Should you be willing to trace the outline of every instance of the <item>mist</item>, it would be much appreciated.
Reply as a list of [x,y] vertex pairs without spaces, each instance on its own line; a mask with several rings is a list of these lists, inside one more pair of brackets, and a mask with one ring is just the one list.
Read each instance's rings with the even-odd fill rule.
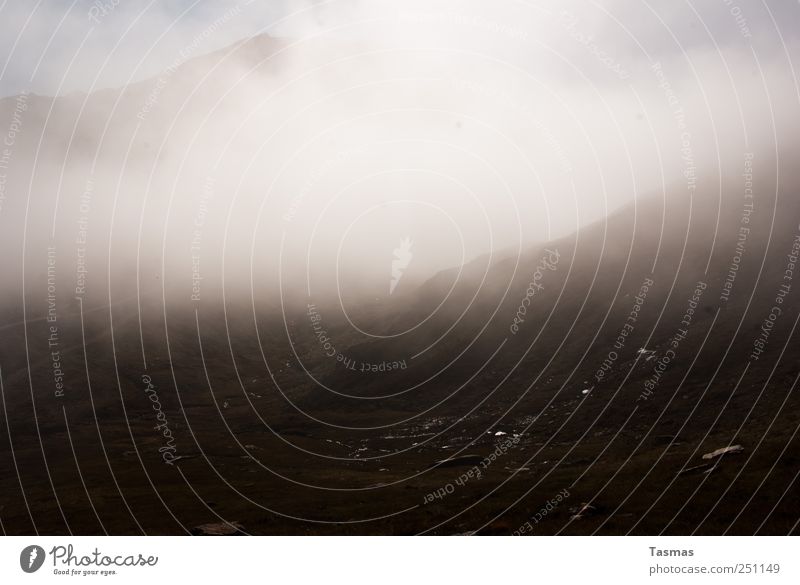
[[9,3],[2,27],[22,26],[15,45],[6,34],[0,124],[5,141],[1,218],[3,250],[3,296],[12,305],[24,294],[39,298],[50,265],[56,264],[60,294],[102,304],[136,295],[172,296],[179,302],[251,295],[274,307],[308,297],[349,304],[403,297],[440,271],[475,261],[482,268],[585,226],[644,196],[667,197],[669,193],[722,197],[722,177],[740,175],[749,156],[771,174],[797,158],[798,88],[793,66],[798,56],[798,34],[787,25],[800,11],[796,3],[662,6],[547,2],[537,4],[465,2],[350,2],[178,3],[173,7],[80,2],[33,13],[24,2]]

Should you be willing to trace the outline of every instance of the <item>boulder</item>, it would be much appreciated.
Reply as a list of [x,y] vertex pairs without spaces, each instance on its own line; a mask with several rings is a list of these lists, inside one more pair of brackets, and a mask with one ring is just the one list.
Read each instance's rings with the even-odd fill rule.
[[709,453],[704,454],[702,457],[705,460],[711,460],[719,457],[725,455],[742,453],[744,449],[742,445],[732,445],[734,446],[723,447]]

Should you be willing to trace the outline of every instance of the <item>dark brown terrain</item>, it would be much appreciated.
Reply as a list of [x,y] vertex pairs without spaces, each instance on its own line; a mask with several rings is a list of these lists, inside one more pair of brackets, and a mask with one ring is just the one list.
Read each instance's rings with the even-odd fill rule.
[[[400,301],[365,304],[356,318],[374,332],[389,334],[420,324],[412,333],[377,341],[356,333],[331,306],[312,298],[337,350],[356,364],[406,362],[406,370],[356,372],[324,353],[300,298],[283,313],[265,303],[229,298],[226,315],[215,297],[197,307],[145,298],[138,313],[135,299],[81,313],[75,304],[58,314],[59,344],[66,387],[62,398],[55,395],[45,319],[2,326],[3,427],[0,514],[6,533],[174,534],[226,519],[251,534],[511,534],[529,522],[534,534],[785,534],[797,531],[798,505],[797,293],[795,281],[783,280],[800,220],[796,191],[762,193],[728,301],[720,297],[736,247],[741,201],[707,196],[644,199],[575,235],[483,267],[469,266],[448,297],[455,272],[443,272]],[[559,252],[558,263],[544,270],[530,310],[515,336],[508,329],[546,248]],[[164,444],[143,376],[151,379],[173,437],[177,460],[166,464],[158,451]],[[763,352],[756,360],[750,355],[783,281],[791,285]],[[652,279],[638,317],[622,347],[614,346],[645,280]],[[645,386],[681,328],[686,332],[650,394]],[[688,326],[682,323],[698,282],[706,283]],[[701,455],[732,444],[744,451],[705,461]],[[569,494],[535,524],[531,519],[563,490]],[[492,461],[482,459],[517,435],[519,441]],[[31,297],[27,311],[43,314],[42,297]],[[600,382],[593,378],[605,359],[610,366]],[[476,456],[436,467],[437,460]],[[663,224],[663,232],[643,227]]]

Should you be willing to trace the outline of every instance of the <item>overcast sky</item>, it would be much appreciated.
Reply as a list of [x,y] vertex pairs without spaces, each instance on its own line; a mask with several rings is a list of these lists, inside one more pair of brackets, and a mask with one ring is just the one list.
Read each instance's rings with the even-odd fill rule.
[[[458,2],[391,2],[384,0],[130,0],[3,0],[0,4],[0,84],[2,96],[26,90],[50,94],[126,83],[132,77],[138,80],[158,73],[200,34],[203,41],[195,49],[200,54],[265,31],[275,35],[305,35],[316,26],[321,30],[350,26],[333,34],[364,36],[383,30],[382,26],[357,25],[358,21],[391,20],[401,13],[427,13],[430,20],[437,17],[444,32],[457,26],[511,31],[538,37],[546,47],[565,53],[577,64],[580,53],[575,50],[585,37],[594,37],[602,50],[630,67],[645,59],[660,59],[679,53],[752,46],[764,60],[794,43],[800,33],[800,7],[795,0],[708,0],[689,2],[653,2],[609,0],[602,2],[553,1],[525,2],[504,1],[487,3],[470,0]],[[552,23],[552,15],[558,15],[570,10],[581,26],[569,31],[538,26],[536,21]],[[219,19],[226,20],[209,35],[203,32]]]
[[[3,0],[0,4],[0,56],[2,60],[1,95],[9,95],[26,90],[50,95],[89,88],[123,85],[131,79],[138,80],[154,75],[174,61],[182,49],[193,44],[196,37],[203,39],[194,52],[201,54],[266,31],[276,34],[293,34],[301,21],[304,29],[325,17],[326,9],[318,7],[311,12],[312,1],[274,0]],[[204,34],[216,21],[225,21],[210,34]],[[348,3],[338,2],[339,11]]]

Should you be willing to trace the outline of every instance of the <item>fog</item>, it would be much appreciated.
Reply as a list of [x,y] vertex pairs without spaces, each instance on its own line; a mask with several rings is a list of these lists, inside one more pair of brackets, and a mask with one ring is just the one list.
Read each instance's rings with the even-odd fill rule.
[[307,296],[351,299],[401,297],[440,270],[481,258],[484,264],[572,232],[639,198],[719,184],[719,176],[741,174],[748,155],[771,176],[797,159],[799,91],[794,66],[798,58],[797,3],[721,2],[655,6],[617,2],[407,2],[157,3],[144,6],[121,2],[46,2],[38,9],[18,0],[0,8],[4,68],[1,75],[0,132],[5,145],[0,166],[0,223],[4,300],[13,305],[24,293],[40,299],[49,261],[57,267],[59,294],[98,302],[169,291],[187,303],[220,294],[257,296],[274,304]]

